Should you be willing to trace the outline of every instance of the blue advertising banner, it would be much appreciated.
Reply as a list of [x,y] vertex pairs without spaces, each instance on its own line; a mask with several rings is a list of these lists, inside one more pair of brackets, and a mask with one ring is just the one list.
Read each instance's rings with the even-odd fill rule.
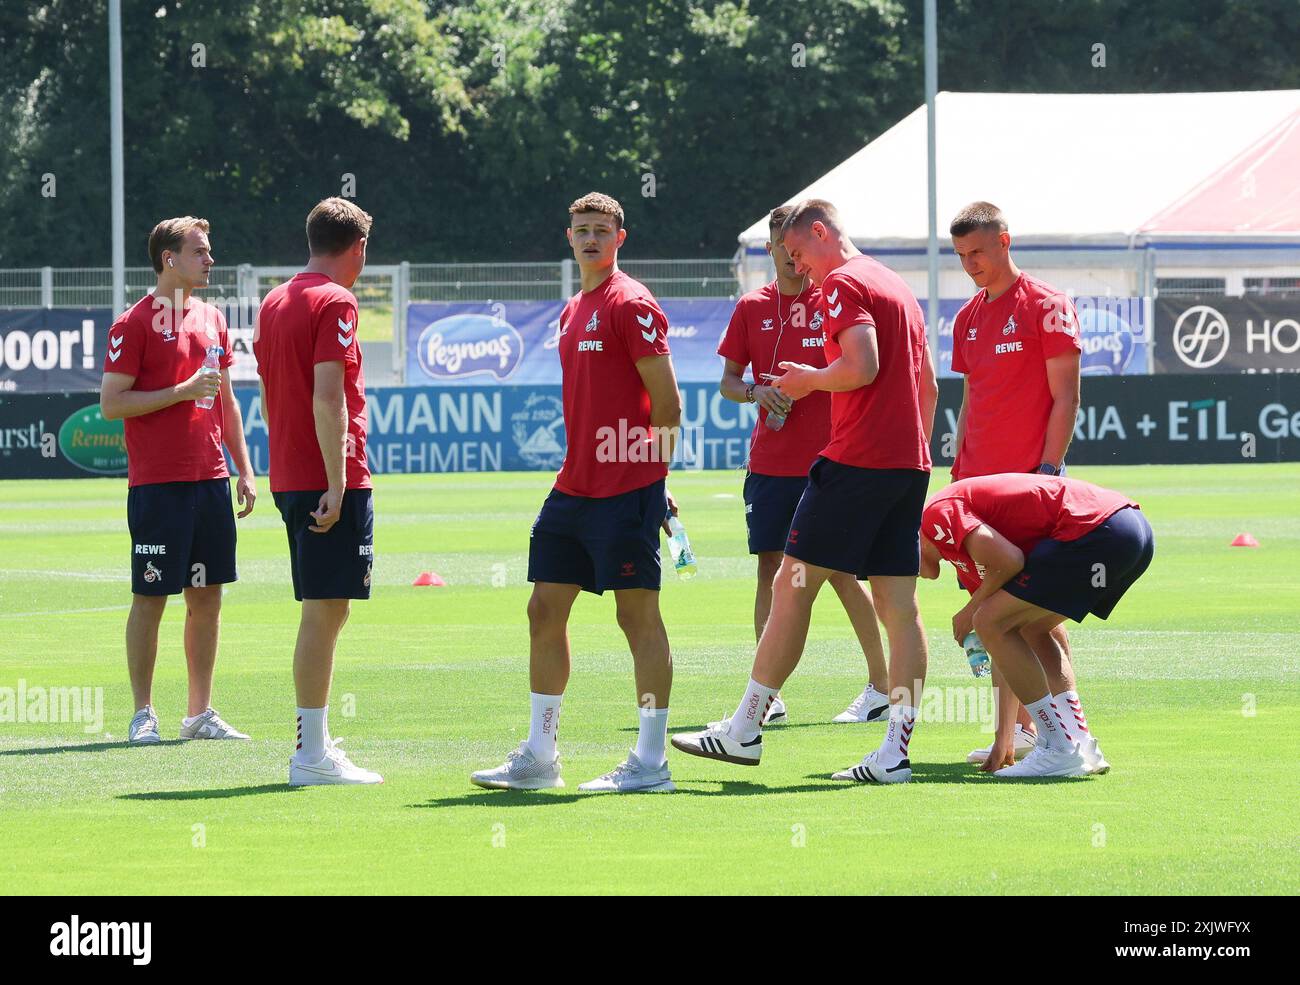
[[[406,382],[412,385],[433,384],[469,386],[503,383],[533,385],[560,384],[560,368],[554,345],[563,301],[477,303],[461,302],[411,304],[407,313]],[[1076,300],[1083,349],[1082,372],[1086,375],[1121,375],[1146,373],[1148,340],[1144,310],[1138,298],[1080,298]],[[671,299],[660,302],[669,320],[669,343],[679,381],[716,383],[721,374],[721,360],[715,351],[736,303],[729,299]],[[966,299],[941,301],[937,367],[940,377],[951,377],[952,321]]]
[[73,308],[36,309],[0,309],[0,393],[76,391],[97,388],[101,378],[101,366],[108,328],[112,321],[109,309]]

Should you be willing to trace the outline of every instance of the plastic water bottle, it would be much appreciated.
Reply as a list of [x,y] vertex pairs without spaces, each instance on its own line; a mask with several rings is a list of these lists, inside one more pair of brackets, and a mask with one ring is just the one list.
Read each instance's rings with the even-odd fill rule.
[[697,567],[696,560],[690,545],[684,526],[678,518],[670,514],[666,519],[671,533],[669,540],[669,549],[674,562],[675,569],[678,576],[684,579],[693,578],[697,573]]
[[985,677],[991,674],[990,658],[985,648],[976,633],[972,631],[966,635],[963,641],[963,647],[966,653],[972,673],[977,678]]
[[[220,374],[220,358],[224,350],[219,346],[214,345],[207,348],[203,366],[204,371]],[[198,408],[206,410],[210,409],[214,406],[215,398],[210,396],[195,401]]]
[[787,420],[788,414],[778,414],[769,409],[765,419],[765,423],[768,428],[774,431],[779,431]]

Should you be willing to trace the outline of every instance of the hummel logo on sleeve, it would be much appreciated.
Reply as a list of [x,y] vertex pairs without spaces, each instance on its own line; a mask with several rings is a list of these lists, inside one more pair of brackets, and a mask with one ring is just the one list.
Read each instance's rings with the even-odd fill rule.
[[636,316],[636,321],[641,325],[650,329],[648,332],[644,330],[640,333],[647,343],[652,343],[655,341],[657,330],[653,325],[653,313],[648,311],[644,318],[639,315]]
[[342,318],[338,319],[339,332],[337,339],[340,345],[347,348],[351,343],[353,339],[353,334],[354,321],[345,322]]
[[828,294],[826,298],[829,304],[836,304],[838,300],[838,288]]
[[828,309],[828,313],[830,317],[834,318],[839,316],[842,310],[842,304],[838,304],[834,307]]
[[110,344],[109,359],[114,363],[121,357],[121,345],[125,336],[118,336],[114,338],[110,336],[109,340]]
[[938,524],[934,524],[934,542],[942,544],[955,544],[953,536]]

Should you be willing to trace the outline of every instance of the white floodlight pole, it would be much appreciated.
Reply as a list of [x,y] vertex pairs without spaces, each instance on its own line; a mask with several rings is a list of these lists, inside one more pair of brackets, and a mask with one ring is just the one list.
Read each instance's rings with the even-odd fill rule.
[[927,115],[928,229],[928,295],[927,318],[931,349],[937,362],[938,345],[939,299],[939,251],[937,233],[936,121],[937,67],[937,23],[936,0],[925,0],[924,16],[925,84]]
[[111,246],[113,318],[125,309],[124,193],[122,64],[121,17],[121,0],[108,0],[111,157]]

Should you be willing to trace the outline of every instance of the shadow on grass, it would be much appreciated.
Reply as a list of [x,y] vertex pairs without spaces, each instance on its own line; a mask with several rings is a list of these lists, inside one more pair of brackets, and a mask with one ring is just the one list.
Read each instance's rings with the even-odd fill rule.
[[0,750],[0,756],[12,756],[41,755],[76,752],[98,752],[129,748],[138,748],[145,749],[157,746],[170,746],[183,744],[187,740],[173,739],[145,745],[133,746],[127,741],[117,741],[94,743],[5,750]]
[[290,786],[286,783],[228,788],[170,791],[158,791],[123,794],[115,799],[142,801],[178,801],[189,800],[222,799],[261,794],[295,792],[302,788]]
[[[619,797],[610,793],[557,792],[550,790],[527,791],[519,790],[472,790],[462,795],[436,798],[424,803],[406,805],[415,809],[466,806],[521,807],[547,806],[577,801]],[[646,794],[636,795],[644,798],[685,796],[692,797],[724,797],[803,793],[831,792],[850,785],[844,784],[812,783],[808,784],[768,785],[746,781],[704,779],[687,781],[691,786],[680,786],[671,794]],[[716,787],[716,789],[702,789],[700,785]]]
[[[764,727],[763,735],[776,735],[787,730],[820,727],[834,725],[842,727],[842,723],[833,723],[827,721],[823,722],[778,723]],[[672,726],[667,729],[668,735],[704,731],[707,727],[707,723],[702,722],[695,725],[684,725]],[[640,730],[635,726],[628,726],[617,729],[618,732],[636,733]],[[882,720],[881,725],[885,724]]]
[[[1075,782],[1088,777],[999,778],[987,773],[979,772],[976,766],[968,763],[914,763],[912,782],[926,785],[940,784],[985,785],[993,787],[1006,787],[1014,785],[1033,785]],[[830,779],[831,773],[806,775],[808,779]],[[877,784],[834,781],[849,786],[876,786]]]

